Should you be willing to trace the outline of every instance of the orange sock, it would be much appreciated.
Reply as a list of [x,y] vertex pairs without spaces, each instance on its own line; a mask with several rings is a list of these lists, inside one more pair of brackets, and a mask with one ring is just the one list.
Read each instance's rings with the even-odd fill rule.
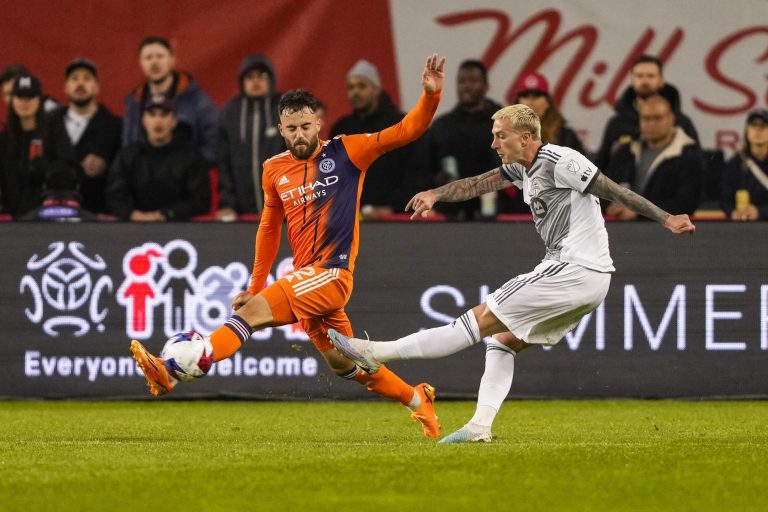
[[234,354],[246,340],[250,338],[252,331],[249,324],[240,317],[234,314],[225,324],[210,335],[210,339],[213,349],[214,361],[217,362],[227,358]]
[[406,406],[412,401],[414,394],[414,388],[405,382],[393,372],[383,365],[380,368],[376,373],[370,375],[361,370],[350,378],[366,386],[368,390],[376,393],[384,397],[396,400]]

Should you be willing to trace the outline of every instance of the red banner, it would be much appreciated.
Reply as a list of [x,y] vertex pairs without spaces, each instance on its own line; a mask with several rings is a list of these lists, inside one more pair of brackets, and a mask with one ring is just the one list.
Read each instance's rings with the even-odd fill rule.
[[271,57],[276,67],[279,89],[283,91],[297,87],[310,88],[328,107],[328,124],[350,110],[345,93],[345,74],[359,58],[369,59],[379,67],[383,87],[398,102],[399,96],[388,2],[323,0],[301,1],[268,0],[264,1],[236,0],[214,3],[203,0],[135,1],[128,2],[111,0],[61,3],[33,0],[4,6],[0,23],[3,45],[0,67],[21,62],[42,80],[46,94],[63,101],[64,68],[75,57],[88,57],[98,65],[101,85],[100,100],[116,113],[121,114],[123,97],[143,79],[138,62],[138,45],[146,35],[159,35],[170,40],[175,49],[177,68],[190,71],[219,106],[237,92],[237,71],[241,60],[250,53],[265,53]]

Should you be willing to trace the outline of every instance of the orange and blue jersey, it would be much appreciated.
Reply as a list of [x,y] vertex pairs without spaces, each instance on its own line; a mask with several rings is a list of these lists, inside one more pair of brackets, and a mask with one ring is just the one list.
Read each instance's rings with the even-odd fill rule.
[[339,136],[329,141],[322,141],[313,155],[305,160],[296,159],[287,151],[267,160],[263,167],[264,208],[256,237],[256,253],[249,293],[258,293],[263,287],[278,250],[283,219],[287,222],[289,242],[293,251],[295,268],[314,266],[325,268],[342,268],[353,272],[359,244],[359,204],[366,170],[375,160],[385,153],[414,141],[426,131],[438,106],[440,96],[438,92],[431,94],[423,93],[416,106],[397,124],[375,133]]

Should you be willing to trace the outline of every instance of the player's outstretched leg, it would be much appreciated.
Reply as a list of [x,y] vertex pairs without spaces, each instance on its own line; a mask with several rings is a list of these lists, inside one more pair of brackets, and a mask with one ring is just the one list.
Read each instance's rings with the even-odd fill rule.
[[152,395],[157,396],[163,395],[171,391],[175,386],[178,381],[169,373],[162,359],[153,355],[137,340],[132,340],[130,347],[132,355],[140,369],[144,375],[148,386]]
[[480,330],[474,312],[470,310],[450,324],[417,332],[390,342],[386,342],[366,340],[344,336],[335,330],[329,330],[328,335],[336,349],[370,373],[375,373],[382,363],[395,360],[440,358],[460,351],[481,341]]
[[[152,395],[161,396],[170,392],[180,381],[175,378],[163,359],[150,353],[138,340],[132,340],[130,348],[134,359],[144,375]],[[254,329],[241,317],[234,314],[225,324],[212,333],[209,338],[213,349],[213,358],[215,363],[234,354],[251,335]]]

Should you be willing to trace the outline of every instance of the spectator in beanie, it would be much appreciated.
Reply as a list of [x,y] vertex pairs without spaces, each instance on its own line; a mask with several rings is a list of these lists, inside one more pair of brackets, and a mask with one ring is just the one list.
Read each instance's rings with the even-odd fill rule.
[[264,203],[261,179],[263,161],[285,150],[284,140],[278,131],[279,115],[277,108],[280,96],[276,89],[276,75],[270,59],[261,53],[247,56],[241,63],[238,74],[238,82],[240,93],[229,101],[222,110],[219,117],[217,162],[219,171],[219,207],[216,213],[217,220],[234,220],[238,214],[254,214],[261,213]]
[[[406,146],[384,154],[371,165],[366,173],[365,183],[360,200],[362,217],[367,220],[377,220],[395,212],[402,212],[409,199],[418,191],[429,185],[429,173],[425,162],[416,161],[426,152],[423,140],[418,140]],[[337,120],[331,127],[330,136],[374,133],[397,123],[405,116],[393,103],[389,96],[381,89],[381,82],[377,66],[362,58],[348,71],[346,79],[347,98],[353,111]]]

